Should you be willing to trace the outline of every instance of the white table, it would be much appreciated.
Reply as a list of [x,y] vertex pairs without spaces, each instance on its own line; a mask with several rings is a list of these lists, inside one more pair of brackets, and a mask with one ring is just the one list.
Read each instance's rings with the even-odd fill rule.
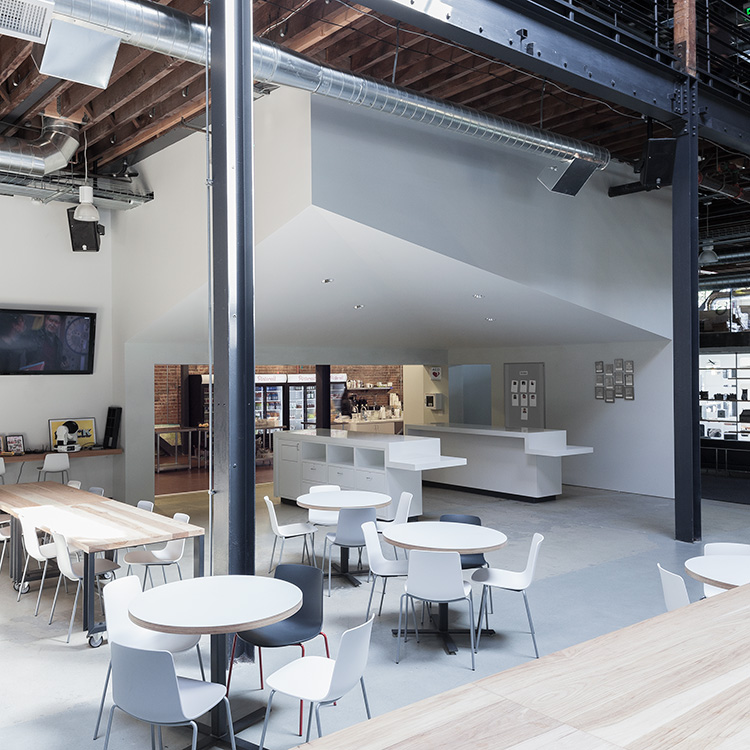
[[[308,509],[335,511],[350,509],[378,508],[388,506],[392,501],[391,496],[383,493],[358,490],[337,490],[305,494],[298,497],[296,502],[301,507]],[[340,551],[340,563],[336,573],[348,579],[354,586],[359,586],[360,582],[349,571],[349,548],[341,546]]]
[[[211,635],[211,681],[226,685],[227,650],[226,634],[265,626],[286,619],[299,610],[302,604],[302,592],[297,586],[279,579],[254,576],[230,575],[186,579],[150,589],[138,595],[129,606],[129,616],[136,624],[151,630],[170,633],[198,633]],[[224,730],[226,726],[221,707],[211,711],[211,727],[201,729],[210,733],[216,744],[229,745]],[[235,732],[239,732],[263,718],[264,708],[235,721]],[[236,738],[237,747],[257,749],[252,743]]]
[[[398,524],[387,527],[383,532],[384,539],[393,545],[401,548],[434,551],[454,551],[463,554],[482,553],[503,547],[507,542],[507,535],[489,527],[470,524],[447,522],[419,522],[415,523]],[[458,650],[450,635],[457,633],[464,634],[470,632],[466,629],[450,629],[448,623],[448,603],[440,603],[437,627],[431,631],[420,630],[420,634],[430,632],[442,638],[446,652],[454,655]],[[494,635],[494,630],[483,630],[483,634]]]
[[690,558],[685,563],[686,572],[692,577],[704,583],[723,589],[729,589],[750,583],[750,556],[740,555],[706,555]]

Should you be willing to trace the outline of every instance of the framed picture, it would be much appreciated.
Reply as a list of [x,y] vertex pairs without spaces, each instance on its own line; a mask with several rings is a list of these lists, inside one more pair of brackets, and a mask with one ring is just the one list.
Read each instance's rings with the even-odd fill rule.
[[5,440],[4,436],[0,435],[0,453],[5,452],[6,450],[5,444]]
[[604,398],[604,387],[598,386],[596,387],[595,388],[595,398],[603,400]]
[[596,361],[595,364],[595,372],[598,373],[603,373],[604,371],[604,362],[602,361]]
[[92,447],[96,444],[95,427],[95,418],[61,418],[48,420],[49,428],[50,447],[54,449],[56,441],[56,430],[62,425],[69,422],[73,422],[77,427],[76,435],[77,439],[77,444],[84,448]]
[[623,370],[624,364],[622,363],[624,363],[623,359],[615,359],[614,362],[614,368],[616,371],[621,370],[619,371]]
[[630,372],[630,373],[634,372],[634,364],[633,360],[626,360],[624,363],[624,368],[625,372]]
[[624,390],[624,398],[627,400],[634,400],[634,388],[632,387],[626,386]]
[[7,435],[5,439],[7,451],[17,454],[22,454],[25,452],[23,435]]

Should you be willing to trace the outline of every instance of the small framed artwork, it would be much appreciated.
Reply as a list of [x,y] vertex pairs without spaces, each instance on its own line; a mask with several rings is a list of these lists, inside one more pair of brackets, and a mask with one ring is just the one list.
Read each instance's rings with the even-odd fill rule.
[[0,453],[2,453],[6,451],[5,443],[5,439],[4,436],[0,435]]
[[612,403],[614,403],[615,399],[614,390],[613,388],[606,388],[605,391],[605,402]]
[[598,373],[603,373],[604,371],[604,362],[602,361],[596,361],[595,364],[595,372]]
[[614,362],[614,367],[615,371],[622,371],[624,366],[623,361],[624,363],[623,359],[615,359]]
[[634,362],[631,360],[626,360],[624,363],[624,368],[625,372],[633,373],[634,371]]
[[605,380],[604,384],[606,388],[613,388],[614,386],[614,379],[613,375],[605,375]]
[[605,366],[605,373],[611,375],[613,374],[614,370],[613,364],[607,363]]
[[634,400],[634,388],[629,386],[625,386],[624,391],[624,396],[625,400]]
[[615,385],[614,392],[615,398],[623,398],[624,396],[624,386],[622,385]]
[[598,399],[603,400],[604,398],[604,387],[600,386],[596,386],[595,389],[595,398]]
[[14,454],[22,454],[25,452],[23,435],[7,435],[5,439],[7,452],[8,451]]
[[596,373],[595,378],[595,385],[600,386],[604,386],[604,374],[602,373]]
[[624,384],[624,373],[620,370],[616,370],[614,374],[614,380],[615,386]]
[[627,386],[633,386],[634,384],[634,375],[631,373],[625,373],[624,380],[624,384]]
[[60,418],[62,419],[48,419],[50,444],[51,448],[54,448],[56,443],[56,432],[59,427],[63,425],[67,426],[70,432],[73,428],[69,423],[74,423],[76,427],[76,442],[83,448],[92,447],[96,444],[95,431],[95,418]]

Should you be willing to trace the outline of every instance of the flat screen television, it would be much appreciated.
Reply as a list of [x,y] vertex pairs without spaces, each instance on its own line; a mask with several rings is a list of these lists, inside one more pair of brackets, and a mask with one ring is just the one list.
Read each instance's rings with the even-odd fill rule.
[[80,312],[0,308],[0,375],[88,374],[93,373],[96,313],[91,312]]

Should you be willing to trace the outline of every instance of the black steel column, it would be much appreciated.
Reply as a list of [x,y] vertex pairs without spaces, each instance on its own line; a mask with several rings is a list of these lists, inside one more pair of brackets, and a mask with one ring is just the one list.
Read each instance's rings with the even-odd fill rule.
[[331,400],[330,377],[330,365],[316,365],[316,428],[326,429],[330,429],[331,425],[330,409]]
[[212,570],[215,574],[249,574],[254,572],[255,521],[254,516],[255,458],[253,402],[254,382],[252,131],[252,4],[236,0],[228,0],[211,4],[211,111],[213,190],[212,196],[213,216],[212,239],[214,314],[215,388],[214,393],[215,481]]
[[701,506],[700,465],[698,356],[699,352],[698,287],[698,134],[697,81],[689,77],[679,93],[678,111],[685,124],[676,130],[677,145],[673,185],[673,312],[675,499],[675,538],[681,541],[693,542],[701,539]]

